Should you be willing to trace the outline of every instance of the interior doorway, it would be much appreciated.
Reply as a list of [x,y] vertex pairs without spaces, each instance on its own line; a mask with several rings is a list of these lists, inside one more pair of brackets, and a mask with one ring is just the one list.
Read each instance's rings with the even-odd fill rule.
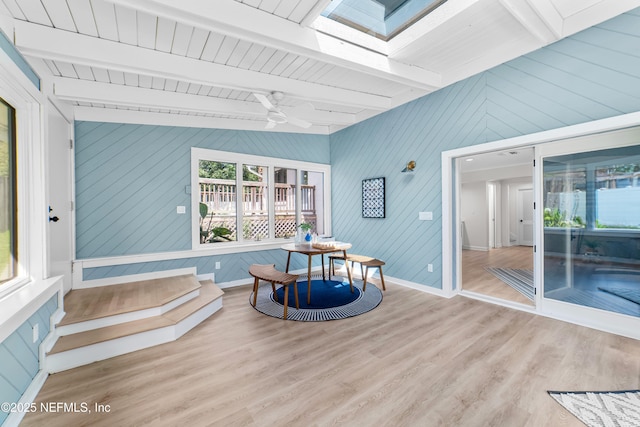
[[535,307],[535,290],[533,276],[534,257],[533,250],[534,237],[533,176],[533,148],[520,148],[482,153],[455,159],[459,173],[458,196],[462,238],[460,280],[462,290],[530,307]]
[[532,188],[519,188],[517,192],[517,198],[516,205],[517,209],[518,233],[518,245],[525,246],[533,246],[534,231],[533,224],[534,205],[533,190]]
[[[640,339],[640,315],[608,306],[595,306],[604,300],[603,292],[618,298],[616,305],[628,305],[617,289],[605,289],[615,277],[617,287],[637,279],[639,239],[636,204],[640,198],[633,198],[625,192],[635,192],[640,183],[640,165],[640,153],[634,150],[640,146],[640,114],[630,114],[538,133],[442,152],[442,216],[443,238],[442,244],[443,288],[445,295],[462,295],[535,313],[604,331]],[[534,148],[534,158],[533,193],[535,204],[533,248],[526,246],[520,248],[533,250],[535,305],[525,305],[471,291],[463,282],[463,255],[474,252],[462,250],[471,243],[470,224],[464,223],[461,202],[462,185],[465,174],[461,164],[466,158],[500,150],[518,150],[525,146]],[[509,241],[512,246],[517,246],[518,232],[512,229],[503,230],[503,243]],[[610,202],[615,198],[625,191],[624,203]],[[601,280],[598,284],[582,281],[588,277]]]

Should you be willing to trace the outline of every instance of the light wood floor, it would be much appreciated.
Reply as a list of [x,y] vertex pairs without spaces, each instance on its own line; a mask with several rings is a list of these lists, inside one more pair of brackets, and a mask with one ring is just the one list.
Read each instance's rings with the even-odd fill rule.
[[528,305],[534,306],[533,302],[486,270],[485,267],[495,267],[533,270],[533,252],[531,247],[523,246],[512,246],[484,251],[462,250],[462,289],[472,291],[493,297]]
[[110,405],[110,413],[30,413],[21,426],[247,426],[519,426],[581,426],[580,422],[547,395],[547,390],[624,390],[640,388],[640,342],[464,297],[446,299],[389,283],[382,302],[374,311],[349,319],[316,323],[285,321],[262,315],[249,305],[250,287],[226,289],[223,309],[175,342],[49,376],[35,402],[68,402]]
[[184,275],[169,278],[153,279],[112,286],[105,286],[93,288],[72,290],[65,297],[64,303],[66,315],[60,323],[61,326],[83,321],[150,308],[157,307],[172,301],[177,298],[200,288],[200,284],[193,275]]

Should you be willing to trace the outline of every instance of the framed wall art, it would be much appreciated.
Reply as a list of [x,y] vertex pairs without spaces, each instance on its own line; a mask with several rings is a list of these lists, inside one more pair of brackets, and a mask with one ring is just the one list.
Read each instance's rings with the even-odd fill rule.
[[362,218],[385,218],[385,177],[381,177],[377,178],[364,179],[362,182]]

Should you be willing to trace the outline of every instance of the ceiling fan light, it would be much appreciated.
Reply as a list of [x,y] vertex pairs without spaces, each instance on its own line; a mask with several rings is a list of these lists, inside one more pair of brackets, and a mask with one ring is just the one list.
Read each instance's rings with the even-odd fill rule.
[[275,111],[269,111],[267,114],[267,119],[272,122],[280,124],[285,123],[287,122],[287,118],[285,114],[281,112]]

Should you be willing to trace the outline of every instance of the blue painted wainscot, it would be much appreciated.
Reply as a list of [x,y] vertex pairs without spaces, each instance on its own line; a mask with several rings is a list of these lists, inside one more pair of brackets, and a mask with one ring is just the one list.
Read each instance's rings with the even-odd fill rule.
[[[40,346],[48,335],[50,331],[51,318],[58,308],[58,294],[52,297],[11,334],[0,343],[0,403],[17,404],[23,396],[40,370]],[[9,418],[10,413],[0,410],[0,426]],[[33,342],[33,328],[37,323],[39,331],[37,340]]]

